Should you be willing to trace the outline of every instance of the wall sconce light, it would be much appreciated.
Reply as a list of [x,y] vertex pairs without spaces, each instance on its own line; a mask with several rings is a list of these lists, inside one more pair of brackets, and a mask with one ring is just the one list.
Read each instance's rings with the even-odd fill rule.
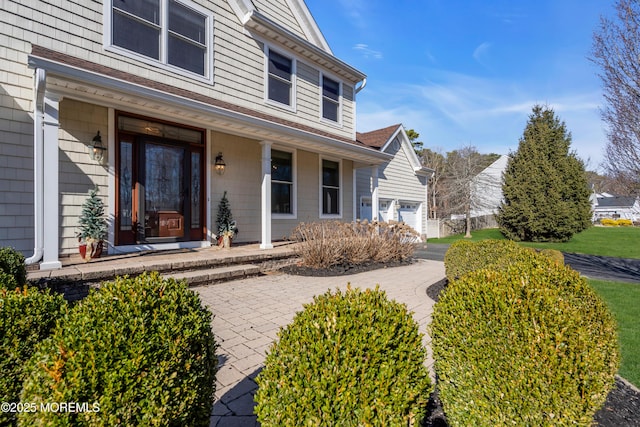
[[91,142],[88,146],[89,148],[89,154],[91,159],[99,163],[103,162],[105,151],[106,153],[107,148],[103,145],[100,134],[100,131],[97,131],[97,134],[93,138]]
[[219,175],[223,175],[225,171],[226,165],[226,164],[223,159],[223,156],[221,152],[219,152],[216,157],[215,160],[214,166],[216,171]]

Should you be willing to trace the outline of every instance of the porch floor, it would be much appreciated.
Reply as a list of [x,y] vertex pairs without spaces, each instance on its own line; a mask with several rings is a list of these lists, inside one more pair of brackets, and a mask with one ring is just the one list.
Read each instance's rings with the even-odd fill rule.
[[134,276],[147,271],[158,271],[165,275],[178,277],[180,273],[199,270],[218,269],[235,265],[250,264],[267,266],[272,263],[294,258],[293,243],[289,242],[273,242],[274,249],[261,250],[258,244],[240,244],[225,249],[214,246],[207,248],[171,250],[165,251],[148,251],[124,254],[106,255],[86,263],[78,256],[72,256],[62,260],[63,268],[55,270],[36,270],[27,272],[27,278],[29,282],[53,281],[70,282],[96,282],[112,279],[117,276],[128,275]]

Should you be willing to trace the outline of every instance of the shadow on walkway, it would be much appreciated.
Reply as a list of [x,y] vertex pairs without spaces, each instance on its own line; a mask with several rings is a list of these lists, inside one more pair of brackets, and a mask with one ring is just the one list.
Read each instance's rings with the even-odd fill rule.
[[[256,391],[258,387],[255,381],[256,376],[262,371],[260,367],[244,378],[228,391],[219,399],[214,402],[211,420],[210,427],[222,427],[249,426],[247,427],[259,426],[254,410],[255,406],[254,397]],[[221,365],[220,369],[225,368]]]

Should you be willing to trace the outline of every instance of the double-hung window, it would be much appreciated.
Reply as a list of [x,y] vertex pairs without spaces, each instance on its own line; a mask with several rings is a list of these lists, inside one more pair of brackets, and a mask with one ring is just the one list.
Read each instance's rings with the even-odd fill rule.
[[324,159],[323,159],[321,161],[321,203],[322,215],[337,216],[341,214],[341,204],[340,200],[341,196],[340,185],[340,162]]
[[276,150],[272,150],[271,155],[271,208],[273,214],[291,215],[295,215],[294,203],[295,201],[294,196],[295,192],[294,181],[294,162],[293,153]]
[[212,14],[186,0],[112,0],[110,39],[110,45],[121,48],[138,55],[208,78],[210,74],[212,51],[210,32],[212,27]]
[[341,86],[339,82],[324,76],[322,78],[322,118],[333,122],[340,123],[340,104]]
[[293,101],[294,97],[294,86],[295,62],[290,58],[268,49],[267,85],[267,99],[287,106],[294,107]]

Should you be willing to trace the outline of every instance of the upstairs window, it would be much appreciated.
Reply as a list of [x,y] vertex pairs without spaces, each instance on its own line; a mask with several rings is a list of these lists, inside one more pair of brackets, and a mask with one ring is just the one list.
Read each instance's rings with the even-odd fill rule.
[[205,77],[209,75],[211,53],[210,32],[212,15],[184,1],[168,0],[112,0],[111,44],[134,53]]
[[324,76],[322,78],[322,118],[338,123],[340,122],[340,101],[341,87],[340,83]]
[[274,101],[278,103],[293,107],[293,92],[294,66],[295,64],[293,60],[272,50],[268,50],[268,61],[267,96],[268,100]]

